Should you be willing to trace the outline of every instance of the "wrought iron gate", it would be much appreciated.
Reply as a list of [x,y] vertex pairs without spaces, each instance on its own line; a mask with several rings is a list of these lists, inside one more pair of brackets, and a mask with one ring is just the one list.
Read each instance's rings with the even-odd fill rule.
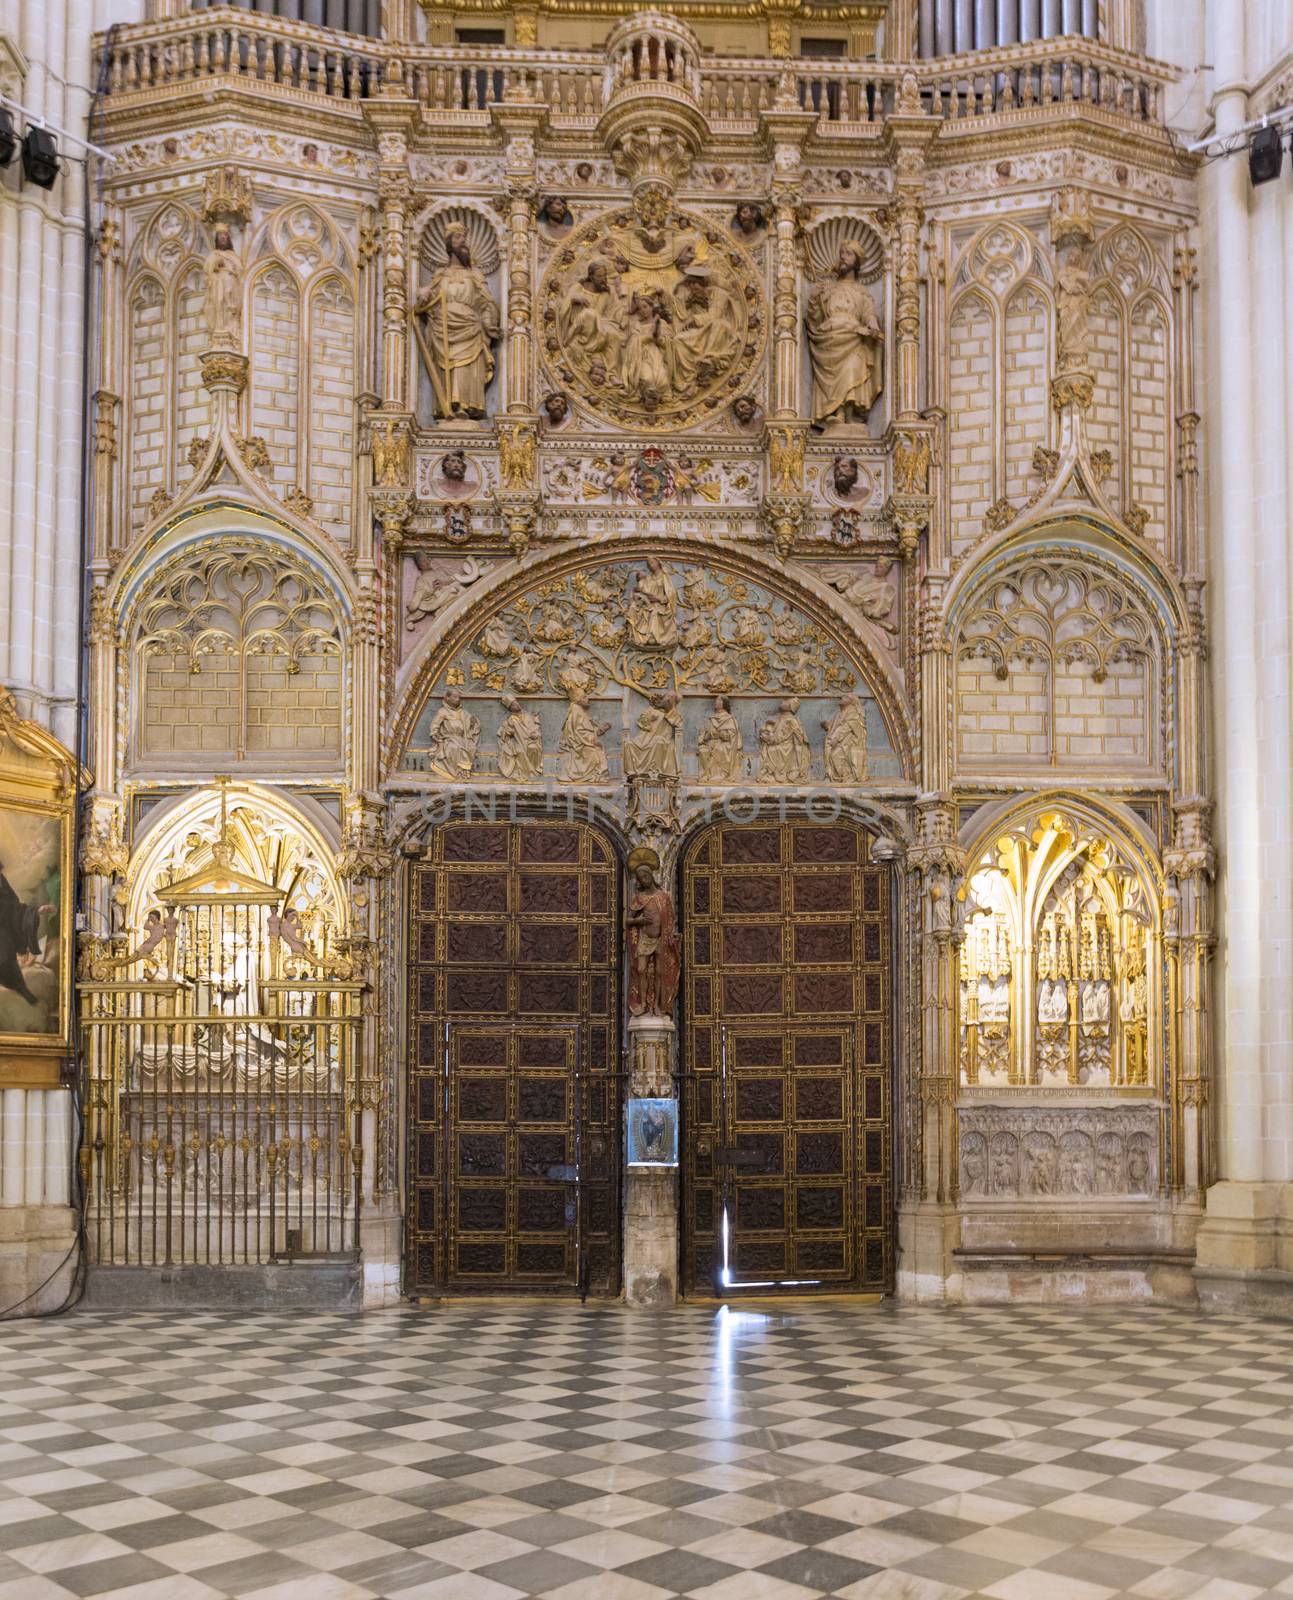
[[869,835],[851,823],[717,824],[700,835],[685,854],[682,887],[686,935],[683,1198],[684,1281],[691,1290],[889,1291],[893,1283],[892,1135],[892,987],[888,872],[869,860]]
[[304,1257],[341,1257],[355,1254],[362,1165],[361,1112],[357,1073],[360,984],[321,974],[345,970],[345,957],[327,961],[305,943],[284,891],[233,869],[223,841],[215,847],[215,867],[158,893],[142,942],[133,953],[91,949],[79,984],[86,1077],[86,1119],[81,1157],[90,1259],[95,1265],[241,1265]]
[[433,831],[425,858],[410,873],[408,1173],[406,1288],[411,1292],[545,1290],[615,1294],[619,1284],[619,991],[617,961],[619,867],[608,841],[587,823],[538,821],[448,823]]

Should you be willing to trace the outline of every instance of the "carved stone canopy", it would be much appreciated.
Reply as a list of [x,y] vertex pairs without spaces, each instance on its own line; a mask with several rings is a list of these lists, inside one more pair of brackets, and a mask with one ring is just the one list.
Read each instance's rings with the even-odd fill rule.
[[645,209],[644,222],[672,197],[706,142],[709,127],[700,106],[700,44],[692,30],[677,17],[646,10],[623,20],[608,37],[604,110],[597,130],[618,171],[628,180],[636,202]]

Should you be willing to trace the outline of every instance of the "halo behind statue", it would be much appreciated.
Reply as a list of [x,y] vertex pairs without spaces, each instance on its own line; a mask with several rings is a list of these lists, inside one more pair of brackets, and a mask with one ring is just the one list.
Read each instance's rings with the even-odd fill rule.
[[436,213],[422,228],[419,246],[419,258],[424,271],[429,274],[444,266],[448,260],[447,239],[450,232],[460,230],[465,233],[470,251],[472,264],[487,277],[493,274],[499,266],[499,253],[497,235],[487,220],[477,212],[467,207],[456,207]]
[[639,866],[645,865],[651,868],[654,872],[659,870],[660,864],[660,858],[657,852],[650,846],[638,846],[630,852],[627,862],[627,869],[630,875],[634,874]]
[[806,253],[811,276],[815,279],[822,279],[834,274],[842,244],[851,244],[859,249],[861,256],[861,279],[868,283],[878,280],[884,270],[885,247],[882,239],[874,229],[859,219],[836,216],[825,219],[807,234]]

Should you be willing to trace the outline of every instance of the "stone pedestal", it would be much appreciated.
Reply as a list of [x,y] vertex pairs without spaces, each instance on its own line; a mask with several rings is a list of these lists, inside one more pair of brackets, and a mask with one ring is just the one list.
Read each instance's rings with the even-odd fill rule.
[[[655,1307],[672,1305],[678,1294],[678,1171],[676,1165],[640,1164],[629,1160],[626,1167],[624,1252],[625,1300],[630,1306]],[[676,1029],[671,1019],[653,1016],[634,1017],[629,1024],[629,1099],[675,1100]],[[673,1149],[676,1157],[676,1111]],[[635,1153],[626,1149],[626,1158]]]
[[1206,1213],[1197,1233],[1194,1275],[1199,1302],[1205,1309],[1228,1313],[1261,1312],[1293,1316],[1293,1183],[1228,1181],[1215,1184],[1207,1192]]

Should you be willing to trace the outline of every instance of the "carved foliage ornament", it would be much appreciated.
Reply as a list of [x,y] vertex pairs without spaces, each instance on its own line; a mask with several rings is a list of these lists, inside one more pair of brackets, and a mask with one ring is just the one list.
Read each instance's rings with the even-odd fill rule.
[[605,419],[633,427],[681,428],[702,419],[741,395],[762,350],[766,325],[755,263],[725,228],[686,212],[672,211],[649,229],[628,209],[607,213],[576,230],[557,253],[541,289],[542,350],[555,381]]

